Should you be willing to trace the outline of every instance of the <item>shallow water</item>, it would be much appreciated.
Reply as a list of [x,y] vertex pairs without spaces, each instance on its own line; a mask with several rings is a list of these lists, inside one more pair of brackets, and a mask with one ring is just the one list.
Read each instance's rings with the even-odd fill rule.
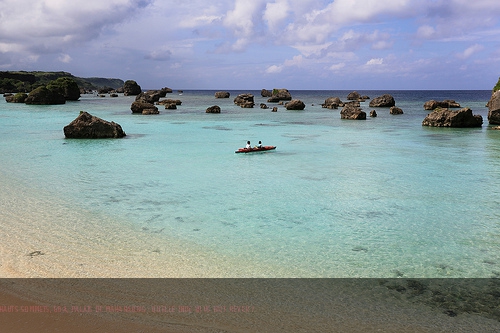
[[[167,95],[183,101],[177,110],[160,110],[160,115],[133,115],[129,109],[134,97],[101,98],[86,94],[80,101],[58,106],[31,106],[0,102],[0,165],[3,181],[20,183],[27,188],[40,189],[71,207],[114,218],[139,236],[145,233],[169,236],[221,255],[252,259],[255,276],[311,277],[494,277],[500,275],[500,173],[500,132],[489,129],[486,117],[490,91],[359,91],[372,97],[391,92],[404,115],[390,115],[388,109],[377,109],[378,117],[360,121],[340,120],[339,110],[322,109],[320,105],[327,97],[338,96],[345,101],[348,91],[292,91],[292,96],[306,102],[305,111],[288,111],[281,107],[275,112],[258,108],[259,103],[267,101],[255,90],[257,108],[241,109],[232,103],[239,91],[232,91],[229,99],[214,99],[214,91],[184,91],[183,96]],[[455,129],[421,127],[421,123],[427,113],[422,104],[429,99],[453,99],[484,117],[483,128]],[[127,138],[115,140],[65,140],[62,129],[77,116],[80,110],[120,124],[127,134]],[[277,146],[276,151],[254,154],[233,154],[249,140]],[[221,106],[222,114],[206,114],[204,109],[213,105]],[[371,110],[367,102],[361,105],[367,113]]]

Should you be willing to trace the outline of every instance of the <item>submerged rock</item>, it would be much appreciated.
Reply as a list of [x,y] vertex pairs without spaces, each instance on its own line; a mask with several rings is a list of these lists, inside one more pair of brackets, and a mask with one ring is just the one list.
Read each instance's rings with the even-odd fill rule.
[[390,108],[390,114],[397,115],[402,114],[404,113],[402,109],[398,107],[393,106],[393,107]]
[[66,138],[98,139],[99,138],[121,138],[127,136],[119,124],[107,121],[83,111],[81,111],[78,117],[68,125],[64,127],[64,133]]
[[478,115],[473,115],[471,108],[465,108],[455,111],[447,109],[439,109],[439,108],[426,116],[422,123],[423,126],[442,127],[456,127],[460,128],[477,127],[481,127],[483,122],[482,116]]

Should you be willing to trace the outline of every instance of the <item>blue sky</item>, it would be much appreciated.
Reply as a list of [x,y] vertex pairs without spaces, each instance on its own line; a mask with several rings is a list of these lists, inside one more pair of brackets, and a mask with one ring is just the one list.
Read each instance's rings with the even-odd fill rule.
[[334,0],[276,0],[272,1],[250,0],[195,0],[191,1],[131,0],[0,0],[0,70],[22,70],[67,71],[82,77],[97,76],[136,80],[144,89],[166,87],[177,89],[269,89],[275,88],[336,90],[401,89],[491,89],[500,77],[500,6],[497,0]]

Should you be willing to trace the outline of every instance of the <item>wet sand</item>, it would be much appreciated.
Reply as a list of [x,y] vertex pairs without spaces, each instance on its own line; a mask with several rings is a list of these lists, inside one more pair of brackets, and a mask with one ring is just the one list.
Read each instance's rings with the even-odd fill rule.
[[[2,327],[10,328],[10,332],[30,331],[22,328],[36,327],[38,332],[52,332],[57,329],[74,332],[312,332],[494,332],[500,327],[497,321],[464,314],[453,318],[443,312],[395,299],[385,300],[374,292],[378,283],[374,280],[364,280],[362,285],[357,280],[257,279],[13,279],[2,279],[0,287],[2,291],[1,303],[19,307],[20,311],[24,308],[27,312],[1,312]],[[37,303],[43,306],[49,313],[36,313],[37,308],[29,308]],[[79,325],[87,324],[96,329],[82,329]]]

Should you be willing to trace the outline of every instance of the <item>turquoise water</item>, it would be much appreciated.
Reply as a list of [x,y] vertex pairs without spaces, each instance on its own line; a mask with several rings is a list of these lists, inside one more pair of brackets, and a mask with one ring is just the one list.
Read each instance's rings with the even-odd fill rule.
[[[101,98],[85,94],[79,101],[57,106],[30,106],[0,102],[0,173],[5,182],[12,181],[43,190],[77,208],[113,217],[140,233],[168,235],[223,255],[251,258],[262,265],[253,267],[257,276],[269,276],[262,267],[276,267],[276,275],[292,277],[491,277],[500,274],[500,132],[489,129],[486,117],[490,91],[359,91],[373,98],[391,92],[404,115],[390,115],[388,109],[377,109],[378,117],[360,121],[340,120],[339,110],[322,109],[320,105],[327,97],[338,96],[344,101],[349,91],[292,91],[292,96],[306,102],[305,111],[288,111],[281,107],[275,112],[258,108],[259,103],[267,101],[255,90],[256,109],[242,109],[232,103],[239,91],[232,91],[229,100],[214,99],[214,91],[184,91],[183,95],[171,94],[166,97],[183,100],[177,110],[160,110],[160,115],[133,115],[129,109],[134,97]],[[484,117],[484,127],[473,129],[422,128],[421,123],[428,112],[423,109],[424,102],[431,99],[453,99]],[[81,110],[120,124],[127,134],[127,138],[115,140],[69,140],[64,138],[63,127],[73,120]],[[248,141],[278,146],[275,151],[256,154],[234,154]],[[222,114],[206,114],[204,109],[213,105],[221,106]],[[367,102],[361,105],[367,113],[371,110]]]

